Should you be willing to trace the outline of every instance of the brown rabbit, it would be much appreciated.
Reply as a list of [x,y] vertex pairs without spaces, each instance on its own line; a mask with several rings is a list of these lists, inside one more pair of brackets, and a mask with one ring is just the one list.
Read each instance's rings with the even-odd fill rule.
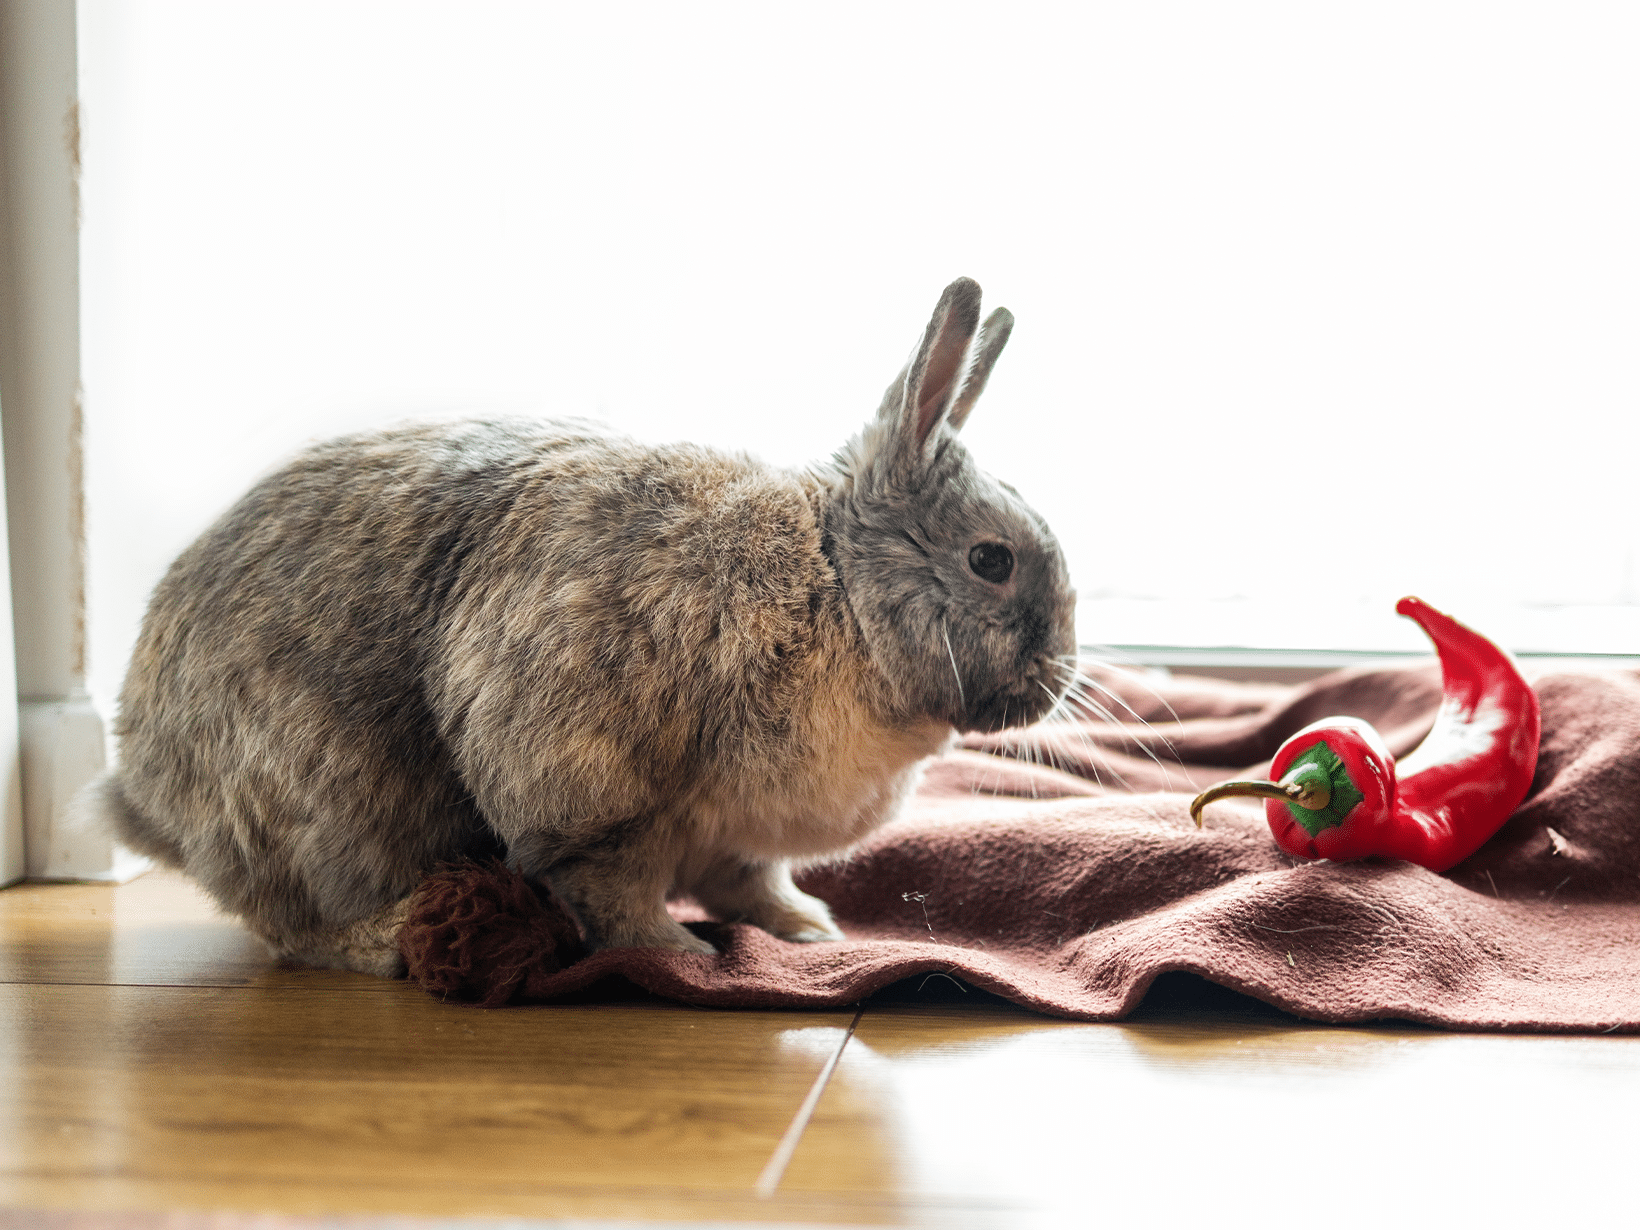
[[957,436],[1013,324],[1004,309],[979,326],[980,287],[965,278],[947,288],[915,354],[871,422],[827,464],[793,472],[692,445],[645,446],[581,422],[490,421],[399,429],[323,443],[260,483],[175,562],[155,592],[119,701],[120,765],[89,788],[82,803],[102,813],[131,847],[185,870],[287,958],[390,975],[403,971],[394,940],[407,896],[430,869],[465,852],[503,847],[512,866],[550,885],[577,916],[592,946],[654,946],[705,954],[716,951],[665,911],[668,895],[690,894],[721,919],[748,921],[791,941],[841,938],[825,904],[794,887],[788,866],[834,856],[892,817],[953,730],[991,730],[1040,718],[1065,690],[1074,600],[1056,539],[1014,491],[978,471]]

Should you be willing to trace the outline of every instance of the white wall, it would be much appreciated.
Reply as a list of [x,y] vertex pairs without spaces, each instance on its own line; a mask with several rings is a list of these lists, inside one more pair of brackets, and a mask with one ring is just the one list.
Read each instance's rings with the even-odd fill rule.
[[1584,4],[608,4],[82,0],[82,84],[86,149],[84,279],[93,695],[112,697],[149,588],[172,556],[260,472],[307,439],[418,414],[504,408],[601,415],[642,435],[744,445],[782,462],[830,451],[876,403],[948,279],[970,273],[1020,322],[969,436],[985,465],[1022,488],[1057,525],[1086,598],[1255,598],[1323,637],[1412,590],[1486,627],[1542,604],[1598,604],[1600,633],[1568,647],[1640,650],[1636,496],[1640,234],[1640,9]]

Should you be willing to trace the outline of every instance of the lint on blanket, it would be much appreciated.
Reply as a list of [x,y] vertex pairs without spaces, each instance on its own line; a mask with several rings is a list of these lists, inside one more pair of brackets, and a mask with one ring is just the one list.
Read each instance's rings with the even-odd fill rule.
[[579,954],[575,927],[552,900],[498,866],[459,865],[427,880],[400,935],[412,976],[437,995],[493,1006],[576,997],[615,974],[654,993],[701,1006],[812,1007],[850,1004],[893,982],[938,972],[1052,1016],[1091,1021],[1123,1018],[1160,974],[1182,970],[1315,1021],[1407,1020],[1458,1028],[1620,1032],[1640,1030],[1640,674],[1548,673],[1530,679],[1542,723],[1536,766],[1522,803],[1481,848],[1440,873],[1401,860],[1311,861],[1289,856],[1274,841],[1260,799],[1215,801],[1201,830],[1191,820],[1192,797],[1227,778],[1270,779],[1271,759],[1289,737],[1319,719],[1341,714],[1371,723],[1392,756],[1404,757],[1426,738],[1443,703],[1441,670],[1434,664],[1344,670],[1295,688],[1184,677],[1155,681],[1120,668],[1084,663],[1084,681],[1129,721],[1087,720],[971,738],[932,766],[909,810],[838,863],[809,870],[798,883],[830,904],[847,941],[793,945],[748,925],[690,922],[723,951],[715,957],[634,948]]

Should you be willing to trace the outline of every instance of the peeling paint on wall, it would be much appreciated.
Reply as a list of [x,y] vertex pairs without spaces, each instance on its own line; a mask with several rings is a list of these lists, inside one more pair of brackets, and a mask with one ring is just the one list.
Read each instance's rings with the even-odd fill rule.
[[77,99],[71,99],[64,118],[65,138],[70,168],[70,188],[75,225],[78,230],[83,220],[81,188],[82,172],[82,134],[80,104]]

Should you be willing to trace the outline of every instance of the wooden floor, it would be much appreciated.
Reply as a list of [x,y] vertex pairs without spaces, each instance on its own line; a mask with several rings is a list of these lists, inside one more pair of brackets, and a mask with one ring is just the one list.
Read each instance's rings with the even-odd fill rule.
[[437,1002],[410,985],[333,972],[278,968],[236,924],[217,917],[185,881],[156,873],[123,887],[26,885],[0,892],[0,1227],[402,1225],[406,1219],[930,1225],[1623,1225],[1637,1213],[1633,1191],[1640,1038],[1463,1036],[1407,1027],[1317,1028],[1181,977],[1163,981],[1137,1019],[1119,1025],[1074,1025],[1030,1015],[940,980],[835,1012],[704,1011],[647,999],[490,1012]]

